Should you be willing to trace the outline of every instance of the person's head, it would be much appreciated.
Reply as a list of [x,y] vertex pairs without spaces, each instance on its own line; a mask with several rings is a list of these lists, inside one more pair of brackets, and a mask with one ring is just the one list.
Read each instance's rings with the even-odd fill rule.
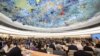
[[6,43],[9,48],[12,42],[11,41],[7,41]]
[[99,48],[100,48],[100,42],[97,42],[99,43],[95,45],[97,46],[94,47]]
[[19,49],[25,48],[24,43],[22,42],[18,42],[17,47],[21,48]]
[[90,46],[90,43],[86,43],[86,46]]

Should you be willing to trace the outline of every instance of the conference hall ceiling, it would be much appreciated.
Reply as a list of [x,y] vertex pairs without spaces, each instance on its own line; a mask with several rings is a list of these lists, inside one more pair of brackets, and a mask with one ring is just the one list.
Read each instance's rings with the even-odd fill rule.
[[8,17],[10,17],[8,18],[14,22],[18,22],[24,25],[26,25],[39,28],[52,28],[67,27],[71,25],[79,23],[88,21],[89,20],[93,18],[91,17],[95,17],[93,16],[100,12],[100,0],[0,0],[0,12]]

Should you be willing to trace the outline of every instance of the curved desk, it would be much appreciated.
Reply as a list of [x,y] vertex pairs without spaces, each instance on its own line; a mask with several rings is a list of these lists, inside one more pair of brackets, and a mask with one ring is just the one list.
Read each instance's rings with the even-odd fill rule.
[[30,56],[59,56],[57,55],[49,54],[40,52],[34,51],[32,51],[32,55]]

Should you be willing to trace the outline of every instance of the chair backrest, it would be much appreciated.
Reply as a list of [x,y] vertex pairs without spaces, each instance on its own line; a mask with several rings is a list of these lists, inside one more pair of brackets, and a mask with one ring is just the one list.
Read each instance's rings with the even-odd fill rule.
[[64,56],[67,56],[65,51],[58,50],[54,50],[53,54]]
[[93,56],[93,55],[82,50],[80,50],[76,52],[75,51],[74,56]]
[[92,51],[84,51],[93,55],[94,55]]
[[47,48],[47,53],[53,54],[53,49],[51,48]]
[[76,50],[69,50],[68,54],[69,56],[73,56],[75,51],[76,52],[78,51]]

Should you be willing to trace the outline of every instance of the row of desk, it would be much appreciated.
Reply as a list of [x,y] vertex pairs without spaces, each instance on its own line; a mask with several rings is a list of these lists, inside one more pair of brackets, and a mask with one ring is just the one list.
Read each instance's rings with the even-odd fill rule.
[[24,50],[23,56],[58,56],[60,55],[49,54],[41,52],[29,50]]
[[57,55],[49,54],[40,52],[34,51],[33,50],[31,56],[59,56]]

